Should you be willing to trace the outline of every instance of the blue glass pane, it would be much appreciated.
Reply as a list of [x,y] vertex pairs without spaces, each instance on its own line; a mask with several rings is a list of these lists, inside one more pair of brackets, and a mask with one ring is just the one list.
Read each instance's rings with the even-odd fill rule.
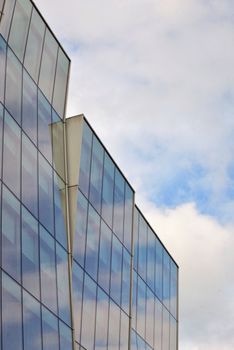
[[54,168],[59,175],[64,181],[65,179],[65,160],[64,139],[64,124],[57,113],[53,110],[52,111],[52,128],[53,158],[53,164]]
[[138,292],[137,287],[137,283],[138,279],[137,274],[134,270],[133,272],[133,279],[132,296],[132,328],[137,329],[137,294]]
[[90,170],[91,157],[92,137],[92,133],[90,129],[86,123],[84,123],[83,126],[83,134],[82,143],[81,154],[80,165],[79,182],[79,186],[81,190],[85,195],[88,199],[89,186]]
[[24,69],[23,76],[23,91],[22,112],[22,125],[23,129],[34,143],[37,144],[37,86],[26,72]]
[[1,103],[0,106],[0,180],[2,177],[2,149],[3,133],[3,107]]
[[112,160],[110,158],[107,153],[105,153],[104,162],[103,179],[102,200],[102,215],[107,224],[111,227],[112,227],[113,215],[113,211],[114,189],[114,164]]
[[155,276],[155,291],[157,296],[161,301],[162,299],[162,274],[163,256],[163,249],[162,244],[158,241],[160,240],[156,239],[156,257]]
[[97,306],[96,324],[95,339],[95,349],[103,350],[107,348],[107,342],[108,322],[109,301],[109,297],[99,288],[98,287]]
[[147,290],[146,297],[147,297],[146,304],[146,340],[151,347],[153,348],[154,344],[154,295],[148,287],[147,286]]
[[6,81],[5,102],[6,106],[16,121],[20,124],[21,124],[21,102],[22,80],[22,66],[11,50],[8,47],[7,56],[7,66]]
[[138,260],[139,242],[139,213],[135,206],[134,211],[134,236],[134,267],[137,271],[138,269]]
[[20,195],[20,145],[21,141],[20,134],[20,129],[16,123],[10,115],[5,111],[4,134],[4,140],[3,163],[3,177],[4,181],[11,190],[19,197]]
[[148,233],[147,252],[147,283],[154,292],[155,284],[155,275],[156,255],[156,237],[152,230],[148,227]]
[[9,31],[11,23],[12,16],[15,3],[15,0],[7,0],[6,2],[5,0],[4,12],[4,16],[2,16],[0,24],[0,32],[2,35],[6,40],[8,39]]
[[109,294],[110,281],[110,273],[111,251],[111,243],[112,233],[108,226],[102,221],[101,224],[100,248],[99,255],[99,265],[98,282],[107,293]]
[[24,344],[24,350],[41,350],[42,348],[41,329],[41,319],[40,304],[32,297],[26,292],[24,290],[23,295],[23,322]]
[[78,192],[77,205],[77,217],[76,224],[75,235],[73,243],[73,249],[74,259],[82,266],[84,266],[85,250],[86,239],[87,217],[88,203],[86,199],[79,190]]
[[49,234],[41,225],[40,227],[40,261],[41,283],[41,295],[43,303],[54,312],[57,313],[57,291],[56,281],[55,258],[55,242],[53,238]]
[[100,218],[99,216],[93,208],[89,205],[88,218],[87,238],[86,247],[85,270],[96,280],[97,278],[98,256],[99,237],[100,225]]
[[170,311],[172,315],[176,318],[177,318],[177,278],[178,270],[176,264],[170,259],[171,266],[170,275]]
[[121,322],[120,339],[120,350],[128,350],[128,346],[129,332],[129,319],[124,312],[121,312]]
[[54,172],[54,205],[55,227],[55,234],[58,241],[66,248],[67,248],[67,239],[66,218],[66,193],[65,184],[59,176]]
[[132,231],[132,226],[133,206],[133,192],[129,185],[125,182],[125,204],[124,223],[124,244],[129,251],[130,253],[131,251]]
[[2,203],[2,265],[5,270],[14,278],[19,281],[21,280],[21,258],[20,239],[21,241],[20,232],[20,204],[18,200],[3,186]]
[[137,335],[132,329],[131,334],[131,350],[137,350]]
[[91,165],[90,186],[90,191],[89,198],[91,203],[98,212],[100,213],[101,207],[101,200],[102,182],[103,166],[103,162],[104,150],[102,146],[95,136],[94,135],[93,140],[92,156]]
[[0,102],[4,102],[4,96],[5,78],[5,72],[6,54],[6,44],[2,37],[0,35],[0,71],[1,75],[0,86]]
[[170,258],[168,254],[164,248],[163,255],[163,302],[165,306],[169,309],[170,303]]
[[42,311],[42,321],[43,341],[43,350],[58,350],[59,348],[59,344],[58,323],[58,319],[51,313],[46,309],[43,306]]
[[128,314],[129,314],[130,294],[130,273],[131,263],[131,259],[130,255],[127,250],[123,248],[123,257],[122,276],[122,297],[121,301],[122,309]]
[[35,146],[31,142],[23,133],[22,136],[22,201],[29,210],[37,217],[38,215],[38,189],[37,172],[38,168],[37,161],[37,150]]
[[72,277],[73,295],[73,301],[74,315],[75,335],[75,340],[79,342],[80,342],[81,328],[81,319],[82,303],[83,283],[83,276],[84,274],[82,269],[73,261],[73,273]]
[[140,277],[138,277],[138,287],[137,306],[137,332],[144,338],[145,338],[145,334],[146,314],[146,285]]
[[123,233],[123,228],[124,208],[124,179],[122,175],[120,173],[116,167],[115,169],[115,177],[114,198],[114,218],[113,227],[114,231],[121,241],[122,243],[124,238]]
[[138,260],[139,258],[138,265],[138,269],[139,273],[144,280],[145,281],[146,281],[146,277],[147,259],[147,224],[143,217],[140,214],[139,227],[139,243]]
[[9,277],[4,273],[2,273],[2,349],[5,350],[17,349],[22,350],[22,310],[21,293],[21,289],[18,284],[17,284]]
[[155,321],[154,325],[155,331],[154,330],[155,335],[154,342],[154,348],[157,349],[162,350],[162,305],[160,301],[156,298],[155,299]]
[[121,280],[122,260],[122,246],[118,239],[113,235],[112,246],[111,268],[111,295],[118,305],[120,305],[121,297]]
[[108,340],[108,349],[117,349],[119,348],[119,344],[120,338],[119,340],[120,324],[120,309],[114,302],[110,301],[109,312],[109,321]]
[[38,91],[38,145],[40,150],[50,163],[52,162],[52,144],[51,131],[52,117],[51,113],[52,113],[50,104],[49,103],[40,91]]
[[25,288],[38,298],[40,294],[39,283],[39,244],[38,227],[38,223],[28,211],[22,206],[22,272],[23,284]]
[[59,325],[60,343],[60,350],[72,350],[72,333],[70,328],[66,326],[63,322],[59,321]]

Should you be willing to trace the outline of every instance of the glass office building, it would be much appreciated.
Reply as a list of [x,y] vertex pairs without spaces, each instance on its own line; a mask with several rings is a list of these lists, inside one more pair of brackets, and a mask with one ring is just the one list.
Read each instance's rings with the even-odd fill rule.
[[0,224],[1,230],[0,279],[0,350],[82,350],[107,349],[116,350],[133,349],[178,350],[178,266],[135,204],[134,191],[83,115],[65,119],[70,60],[44,20],[33,2],[29,0],[0,0]]

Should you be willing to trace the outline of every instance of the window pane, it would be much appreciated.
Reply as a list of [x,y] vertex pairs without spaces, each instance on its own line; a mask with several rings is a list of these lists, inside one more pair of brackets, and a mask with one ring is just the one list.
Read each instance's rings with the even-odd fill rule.
[[22,85],[21,87],[22,81],[22,66],[11,50],[8,47],[7,56],[7,62],[6,85],[6,89],[5,102],[6,106],[16,121],[20,124],[21,124],[21,97]]
[[165,350],[169,350],[169,336],[170,324],[169,313],[163,306],[163,324],[162,341],[162,349]]
[[137,330],[140,335],[144,338],[145,338],[145,330],[146,310],[146,285],[140,277],[138,275],[138,288],[137,307]]
[[37,84],[38,80],[38,77],[42,51],[43,41],[45,29],[45,25],[43,21],[40,16],[34,8],[33,10],[32,17],[29,30],[29,34],[28,37],[24,63],[26,68]]
[[156,249],[156,239],[155,235],[149,227],[148,228],[148,233],[147,252],[147,283],[154,292],[155,284],[154,286],[155,278],[155,265],[156,253],[155,255]]
[[124,244],[129,251],[130,253],[131,249],[131,245],[132,231],[132,226],[133,206],[133,192],[129,185],[125,182],[125,205],[124,224]]
[[122,243],[123,241],[123,227],[124,207],[124,179],[122,175],[120,173],[116,167],[115,172],[115,178],[114,199],[114,221],[113,225],[114,231],[121,241]]
[[38,223],[28,211],[22,206],[22,272],[23,284],[25,288],[38,298],[40,294],[39,283],[39,246],[38,227]]
[[139,243],[138,260],[139,258],[138,265],[138,269],[139,273],[144,280],[146,281],[146,277],[147,259],[147,224],[143,217],[140,214],[139,225]]
[[4,16],[2,16],[0,24],[0,32],[5,39],[6,40],[8,40],[8,36],[11,22],[13,12],[15,1],[16,0],[7,0],[6,2],[5,0],[4,12]]
[[55,242],[53,238],[49,234],[41,225],[40,227],[40,264],[41,270],[40,268],[41,276],[41,294],[43,303],[54,312],[57,314],[57,294],[56,281],[55,258]]
[[67,248],[67,240],[66,219],[66,193],[65,184],[59,176],[54,172],[54,205],[55,227],[55,232],[57,240],[66,248]]
[[156,294],[161,301],[162,299],[162,274],[163,256],[163,249],[162,245],[158,239],[156,239],[156,257],[155,276],[155,290]]
[[2,176],[2,149],[3,133],[3,107],[1,103],[0,106],[0,179]]
[[41,331],[41,321],[40,304],[32,297],[26,292],[24,290],[23,295],[23,322],[24,344],[24,350],[41,350],[42,346]]
[[37,170],[37,149],[29,140],[23,133],[22,135],[22,201],[29,210],[37,217],[38,215],[38,191]]
[[53,186],[52,169],[48,163],[46,161],[40,154],[39,157],[39,218],[40,220],[47,229],[53,234],[54,230],[54,225],[53,204]]
[[91,203],[98,212],[100,213],[101,205],[101,198],[102,184],[103,162],[104,150],[102,146],[95,136],[94,135],[93,140],[92,156],[91,165],[90,186],[90,191],[89,198]]
[[99,235],[100,222],[100,218],[99,216],[93,208],[89,205],[88,221],[87,236],[86,250],[85,267],[86,270],[96,281],[97,277],[98,255]]
[[58,59],[57,65],[55,82],[53,100],[53,106],[59,115],[63,118],[64,114],[65,101],[67,85],[68,74],[69,62],[68,58],[65,55],[63,51],[59,48]]
[[71,322],[70,315],[70,303],[69,290],[68,269],[68,256],[66,251],[58,244],[56,244],[56,253],[57,281],[58,299],[58,303],[59,317],[66,322],[69,326]]
[[177,348],[177,323],[175,319],[171,316],[170,317],[170,350],[176,350]]
[[98,289],[97,305],[96,326],[95,347],[95,349],[101,350],[101,349],[105,350],[107,347],[107,341],[108,321],[109,300],[109,299],[107,295],[99,288]]
[[178,279],[177,275],[178,271],[177,267],[174,262],[170,259],[171,266],[170,281],[170,311],[175,318],[177,318],[177,277]]
[[88,198],[89,187],[90,169],[91,157],[92,137],[92,133],[90,129],[86,123],[85,124],[84,122],[83,127],[82,147],[81,150],[80,169],[79,180],[79,186],[81,190],[86,197]]
[[136,207],[134,209],[134,267],[138,272],[138,260],[139,242],[139,213]]
[[9,43],[11,47],[19,59],[22,61],[25,49],[26,40],[30,18],[32,7],[32,5],[29,0],[17,0],[14,12],[9,39]]
[[112,160],[110,158],[107,153],[105,153],[104,164],[103,182],[102,197],[102,215],[104,219],[109,225],[111,228],[112,226],[113,214],[113,207],[114,187],[114,164]]
[[34,143],[37,144],[37,86],[26,72],[24,69],[23,76],[23,94],[22,115],[22,126],[24,130]]
[[74,310],[75,340],[79,342],[80,342],[81,328],[81,319],[82,303],[83,283],[83,276],[84,274],[82,269],[74,262],[73,263],[73,273],[72,278],[73,278],[72,282],[73,292],[73,304]]
[[147,286],[147,292],[146,311],[146,340],[153,348],[154,344],[154,296],[153,294]]
[[133,282],[132,299],[132,328],[137,329],[137,292],[138,294],[137,285],[137,281],[138,279],[137,274],[134,270],[133,272]]
[[113,302],[111,300],[109,310],[109,323],[108,342],[108,348],[109,350],[114,349],[119,349],[120,326],[120,310],[117,305]]
[[38,91],[38,145],[40,150],[50,163],[52,163],[52,147],[51,128],[52,119],[51,114],[51,107],[49,103],[40,91]]
[[21,290],[19,286],[12,279],[2,272],[2,340],[3,350],[16,349],[22,350],[22,313]]
[[5,270],[14,278],[19,281],[21,280],[21,260],[20,237],[20,204],[18,200],[7,190],[5,186],[3,186],[2,211],[2,265]]
[[122,246],[118,239],[113,235],[112,244],[112,248],[111,269],[111,293],[110,293],[113,299],[120,305],[121,297],[121,280],[122,260]]
[[127,314],[129,314],[130,294],[130,271],[131,265],[130,267],[131,259],[130,255],[128,252],[124,247],[123,249],[123,260],[122,279],[122,297],[121,301],[122,307]]
[[65,160],[64,145],[64,126],[63,122],[55,112],[56,111],[52,110],[52,131],[53,151],[53,163],[54,167],[59,175],[61,176],[64,181],[65,179],[65,173],[64,164]]
[[60,350],[71,350],[73,349],[72,344],[72,333],[70,328],[66,326],[63,322],[59,321],[59,325],[60,341]]
[[5,78],[5,73],[6,55],[6,44],[2,37],[0,35],[0,70],[1,74],[0,87],[0,102],[4,102],[4,96]]
[[162,350],[162,305],[160,301],[156,298],[155,299],[155,330],[154,347],[155,349]]
[[73,247],[74,259],[82,266],[84,266],[85,248],[86,241],[86,237],[87,217],[88,203],[86,199],[82,194],[81,192],[78,192],[77,205],[77,219],[76,224],[75,235],[73,243]]
[[111,249],[111,241],[112,233],[108,226],[102,221],[101,224],[100,248],[99,257],[99,267],[98,282],[105,290],[109,295],[110,277],[110,269]]
[[170,258],[168,254],[164,248],[163,255],[163,302],[165,306],[169,309],[170,305]]
[[128,350],[128,346],[129,330],[129,319],[124,312],[121,312],[121,324],[120,341],[120,350]]
[[39,86],[40,88],[48,99],[50,103],[51,102],[53,89],[54,85],[55,70],[57,57],[58,45],[56,41],[48,29],[46,31],[45,40],[43,48],[41,67],[40,71]]
[[42,320],[43,340],[43,350],[57,350],[59,349],[59,345],[58,324],[58,319],[51,313],[46,309],[43,306],[42,311]]

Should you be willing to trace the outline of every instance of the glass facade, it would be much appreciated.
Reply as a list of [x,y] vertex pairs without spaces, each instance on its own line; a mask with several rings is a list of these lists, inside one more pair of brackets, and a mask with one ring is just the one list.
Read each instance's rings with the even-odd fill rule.
[[[135,205],[134,191],[83,115],[65,120],[65,114],[70,60],[31,0],[0,0],[0,230],[1,234],[0,285],[0,350],[105,350],[149,349],[162,350],[178,350],[178,266]],[[69,151],[69,119],[75,120],[79,125],[77,149]],[[70,163],[74,164],[75,171],[70,173]]]

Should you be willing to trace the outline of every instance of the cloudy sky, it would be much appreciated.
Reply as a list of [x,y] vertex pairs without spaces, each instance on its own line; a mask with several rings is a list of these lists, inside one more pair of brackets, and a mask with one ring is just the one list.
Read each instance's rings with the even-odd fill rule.
[[68,115],[84,113],[137,192],[137,203],[173,255],[180,266],[180,350],[233,350],[234,344],[234,70],[234,0],[68,0],[59,3],[55,0],[36,0],[37,5],[70,56],[72,63]]

